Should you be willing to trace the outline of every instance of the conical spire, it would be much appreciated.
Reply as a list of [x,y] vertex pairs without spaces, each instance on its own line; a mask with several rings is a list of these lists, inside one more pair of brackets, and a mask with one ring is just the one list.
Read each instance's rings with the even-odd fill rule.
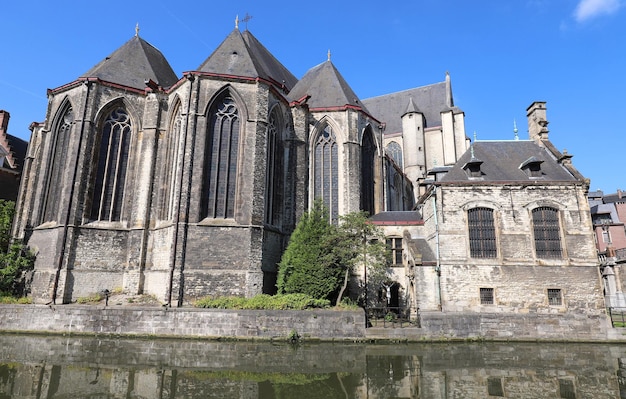
[[234,29],[210,56],[199,66],[198,71],[216,74],[255,78],[260,77],[274,82],[279,86],[284,86],[288,91],[296,84],[297,80],[249,31],[240,32],[239,29]]
[[407,107],[404,113],[403,112],[403,116],[410,113],[422,113],[414,102],[412,97],[409,97],[409,99]]
[[168,62],[160,51],[138,36],[138,25],[136,35],[122,46],[81,76],[82,77],[94,77],[104,81],[134,88],[141,89],[145,88],[145,80],[151,80],[163,87],[169,87],[178,81],[178,79]]
[[454,102],[452,93],[450,73],[447,70],[446,73],[445,81],[446,87],[446,103],[447,107],[452,108],[454,107]]
[[318,108],[341,107],[348,105],[358,107],[367,112],[368,112],[357,96],[330,60],[329,60],[310,69],[290,92],[290,98],[296,100],[310,94],[308,104],[310,108]]

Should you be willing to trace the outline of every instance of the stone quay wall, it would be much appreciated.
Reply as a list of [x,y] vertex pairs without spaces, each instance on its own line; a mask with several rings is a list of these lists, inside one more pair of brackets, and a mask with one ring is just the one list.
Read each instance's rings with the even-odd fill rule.
[[213,309],[142,307],[112,307],[81,305],[62,305],[49,307],[44,305],[0,305],[0,332],[38,333],[72,335],[100,335],[107,336],[263,340],[287,340],[297,334],[300,338],[327,341],[432,341],[451,340],[525,341],[626,342],[626,328],[612,328],[609,318],[604,315],[563,314],[457,313],[425,312],[421,314],[421,328],[392,326],[367,328],[363,310],[345,311],[322,310],[288,311],[227,310]]
[[363,339],[365,335],[365,315],[363,311],[323,311],[319,310],[291,311],[269,311],[150,307],[131,307],[117,308],[83,305],[62,305],[58,306],[32,305],[1,305],[0,310],[0,331],[87,335],[150,336],[161,337],[259,339],[289,339],[295,334],[305,339],[336,340],[348,340]]

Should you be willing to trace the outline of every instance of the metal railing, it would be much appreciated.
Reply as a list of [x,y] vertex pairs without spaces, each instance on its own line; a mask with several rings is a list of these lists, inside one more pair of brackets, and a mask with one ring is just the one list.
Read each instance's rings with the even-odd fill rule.
[[410,313],[409,309],[398,307],[370,307],[365,309],[366,315],[367,327],[399,328],[412,327],[419,327],[418,323],[410,318]]
[[626,308],[622,307],[607,307],[607,311],[611,319],[612,327],[626,327]]

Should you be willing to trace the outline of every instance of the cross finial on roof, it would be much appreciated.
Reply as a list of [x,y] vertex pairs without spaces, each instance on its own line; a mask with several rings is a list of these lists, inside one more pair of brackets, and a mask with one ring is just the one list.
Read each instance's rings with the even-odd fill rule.
[[245,30],[248,30],[248,26],[247,25],[248,21],[249,21],[254,17],[249,15],[248,14],[247,12],[245,16],[242,20],[246,25]]
[[238,15],[237,13],[235,20],[235,29],[239,29],[239,20]]
[[140,30],[139,25],[140,24],[136,23],[135,32],[135,36],[138,37],[139,31]]
[[328,49],[327,56],[327,60],[330,61],[331,59],[331,53],[330,49]]

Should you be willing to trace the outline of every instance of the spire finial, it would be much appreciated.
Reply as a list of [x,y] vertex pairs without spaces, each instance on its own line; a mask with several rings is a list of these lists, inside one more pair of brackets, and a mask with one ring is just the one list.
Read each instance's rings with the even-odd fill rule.
[[247,32],[248,28],[248,23],[253,17],[246,12],[245,16],[241,21],[245,23],[245,29]]
[[473,134],[474,138],[474,141],[471,143],[470,148],[471,160],[475,159],[474,150],[474,145],[477,140],[477,134],[475,130]]
[[514,123],[514,128],[513,130],[514,134],[514,138],[515,140],[519,140],[518,131],[516,124],[516,120],[514,118],[513,125]]
[[239,20],[238,15],[237,13],[235,20],[235,29],[239,29]]
[[135,36],[138,37],[140,28],[139,27],[139,23],[136,23],[135,32]]
[[331,53],[330,49],[328,49],[327,56],[327,60],[330,61],[331,61]]
[[475,130],[473,134],[474,140],[475,143],[477,140],[477,134]]

